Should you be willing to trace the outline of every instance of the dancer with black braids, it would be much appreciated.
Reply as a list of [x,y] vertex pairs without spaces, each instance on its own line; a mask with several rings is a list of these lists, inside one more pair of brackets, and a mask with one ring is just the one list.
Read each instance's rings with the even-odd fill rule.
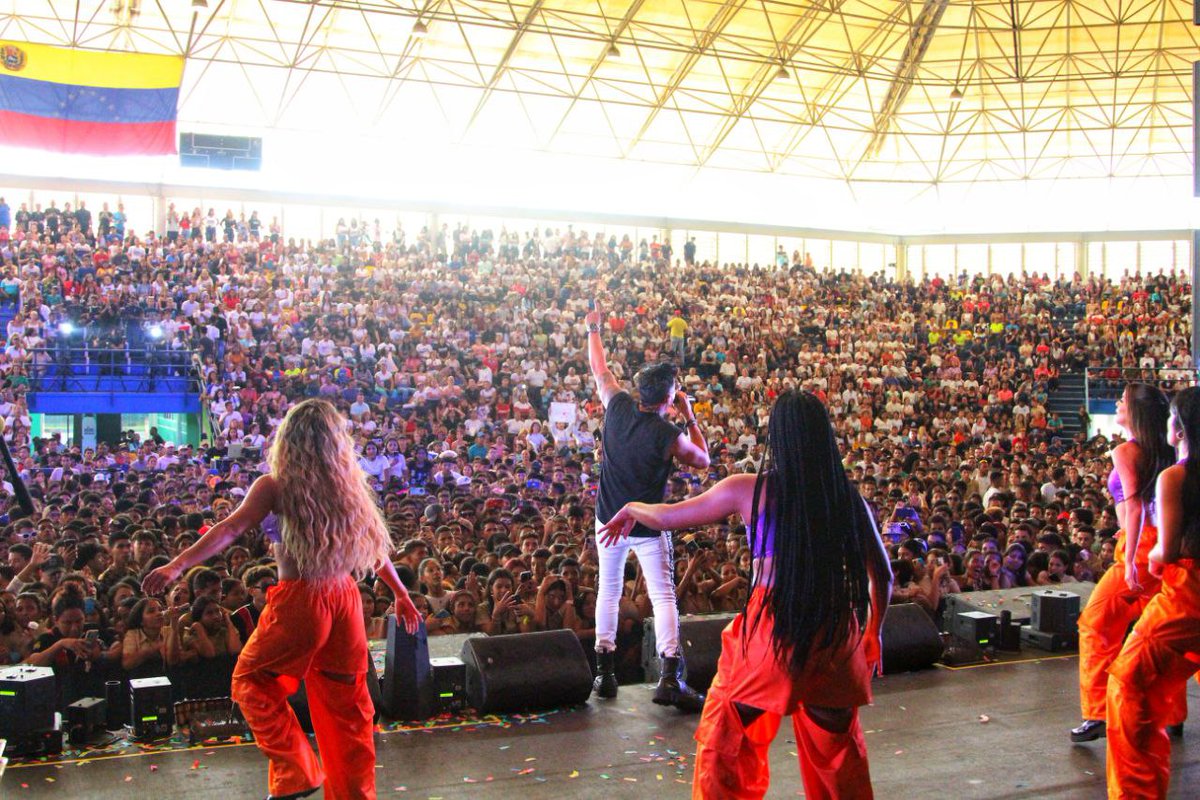
[[857,708],[871,701],[870,678],[880,668],[881,628],[893,583],[888,558],[870,510],[846,477],[826,409],[812,394],[788,392],[780,396],[772,410],[768,430],[767,455],[760,473],[731,476],[697,497],[673,505],[629,503],[601,529],[604,541],[617,541],[639,523],[652,529],[678,529],[718,522],[735,513],[747,520],[753,561],[751,593],[745,609],[723,632],[720,663],[698,727],[693,798],[762,798],[769,787],[768,750],[783,716],[792,715],[807,798],[872,798],[866,749]]

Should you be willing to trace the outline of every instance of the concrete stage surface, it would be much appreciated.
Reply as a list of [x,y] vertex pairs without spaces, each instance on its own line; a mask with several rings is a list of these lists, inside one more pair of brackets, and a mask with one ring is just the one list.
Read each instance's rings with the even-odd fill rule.
[[[875,682],[875,706],[862,710],[876,797],[891,800],[934,798],[1104,798],[1104,741],[1072,746],[1067,730],[1078,722],[1077,661],[1073,655],[888,676]],[[652,705],[648,686],[622,687],[617,701],[547,715],[532,722],[507,727],[386,733],[378,735],[378,797],[433,798],[682,798],[689,797],[696,718]],[[0,781],[0,796],[8,800],[55,797],[120,798],[196,797],[235,800],[265,796],[266,762],[251,744],[127,755],[54,765],[10,766]],[[1194,722],[1189,722],[1184,740],[1174,746],[1171,798],[1200,797],[1200,686],[1191,681],[1189,693]],[[784,723],[772,749],[772,799],[803,796],[790,724]]]

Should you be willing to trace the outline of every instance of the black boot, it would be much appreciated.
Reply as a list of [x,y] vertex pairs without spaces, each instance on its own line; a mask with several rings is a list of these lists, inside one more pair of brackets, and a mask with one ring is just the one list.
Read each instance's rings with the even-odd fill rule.
[[618,685],[615,673],[615,651],[597,651],[597,661],[598,673],[594,681],[594,690],[599,698],[606,699],[616,698],[618,693]]
[[300,800],[313,794],[321,787],[315,787],[311,789],[285,795],[268,795],[266,800]]
[[1084,720],[1081,725],[1071,730],[1071,741],[1075,743],[1089,742],[1106,737],[1106,722],[1102,720]]
[[682,659],[677,656],[661,656],[661,676],[654,693],[653,700],[654,704],[674,706],[682,711],[694,713],[702,710],[704,703],[704,696],[692,689],[679,677],[682,667]]
[[1178,724],[1167,726],[1166,730],[1170,738],[1177,739],[1182,739],[1184,735],[1184,723],[1178,723]]

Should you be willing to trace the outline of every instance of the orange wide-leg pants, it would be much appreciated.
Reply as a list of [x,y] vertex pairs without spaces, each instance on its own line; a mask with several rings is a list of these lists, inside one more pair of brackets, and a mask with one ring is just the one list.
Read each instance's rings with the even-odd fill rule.
[[[268,785],[271,795],[287,795],[324,785],[328,800],[357,800],[375,797],[375,749],[373,735],[373,707],[366,684],[368,650],[359,590],[350,576],[321,582],[286,580],[271,589],[261,620],[241,653],[233,676],[232,693],[269,764]],[[304,682],[320,756],[319,762],[286,699]]]
[[1170,741],[1164,728],[1176,714],[1177,695],[1185,691],[1188,678],[1200,669],[1200,563],[1187,559],[1165,567],[1161,592],[1150,601],[1111,668],[1107,696],[1107,777],[1109,798],[1124,800],[1167,797],[1170,772]]
[[[801,675],[792,675],[787,664],[777,659],[770,640],[772,621],[768,611],[755,627],[752,623],[765,593],[756,589],[745,613],[737,616],[724,630],[717,675],[710,689],[696,734],[697,748],[693,789],[693,800],[747,800],[764,797],[769,786],[768,749],[784,716],[792,717],[805,794],[811,800],[842,798],[868,800],[873,797],[865,742],[857,707],[870,702],[870,673],[857,630],[837,652],[814,650]],[[815,722],[807,707],[852,709],[846,728],[833,731]]]
[[[1110,668],[1120,652],[1130,629],[1159,590],[1160,581],[1150,574],[1148,565],[1140,556],[1147,555],[1157,540],[1157,530],[1151,525],[1146,525],[1139,541],[1138,575],[1143,589],[1141,593],[1132,592],[1126,584],[1124,561],[1124,534],[1120,536],[1116,562],[1105,573],[1095,588],[1078,621],[1081,715],[1083,719],[1107,720],[1107,688]],[[1172,725],[1184,722],[1187,715],[1186,690],[1180,690],[1170,700],[1170,711],[1164,724]]]

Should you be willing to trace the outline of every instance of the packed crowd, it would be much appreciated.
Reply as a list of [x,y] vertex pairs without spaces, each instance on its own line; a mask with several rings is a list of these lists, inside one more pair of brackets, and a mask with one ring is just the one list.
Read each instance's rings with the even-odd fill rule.
[[[462,227],[382,234],[377,223],[342,224],[330,241],[285,238],[276,223],[169,207],[165,231],[137,232],[120,209],[8,208],[0,198],[0,288],[18,307],[0,354],[0,418],[38,511],[25,517],[8,492],[0,585],[0,662],[51,664],[71,678],[59,683],[66,703],[116,675],[172,674],[187,695],[208,692],[252,632],[275,578],[266,538],[257,534],[176,585],[164,601],[142,597],[138,579],[232,511],[263,466],[273,431],[296,398],[323,396],[341,407],[394,537],[394,560],[434,635],[481,631],[489,635],[569,627],[586,640],[594,629],[596,560],[592,536],[602,412],[588,371],[583,319],[594,299],[606,310],[605,341],[613,371],[628,378],[644,362],[674,358],[711,446],[712,467],[704,473],[677,472],[669,483],[670,498],[683,498],[759,462],[770,403],[785,388],[809,389],[828,403],[850,475],[876,510],[895,557],[896,601],[918,602],[936,617],[945,593],[1096,579],[1111,562],[1116,520],[1103,487],[1111,441],[1061,435],[1062,420],[1046,409],[1061,372],[1105,367],[1180,382],[1192,374],[1188,331],[1190,287],[1179,274],[1127,275],[1122,281],[968,276],[908,283],[856,272],[819,271],[799,252],[764,267],[699,262],[694,246],[564,230],[479,232]],[[84,349],[120,345],[131,321],[155,332],[163,347],[197,353],[210,435],[196,449],[157,438],[81,451],[53,437],[32,441],[25,391],[41,357],[64,335],[78,336]],[[684,613],[739,610],[747,597],[750,557],[742,520],[675,534],[677,595]],[[637,672],[642,624],[650,605],[637,566],[629,564],[620,630],[626,678]],[[382,637],[391,597],[381,581],[362,583],[369,633]]]

